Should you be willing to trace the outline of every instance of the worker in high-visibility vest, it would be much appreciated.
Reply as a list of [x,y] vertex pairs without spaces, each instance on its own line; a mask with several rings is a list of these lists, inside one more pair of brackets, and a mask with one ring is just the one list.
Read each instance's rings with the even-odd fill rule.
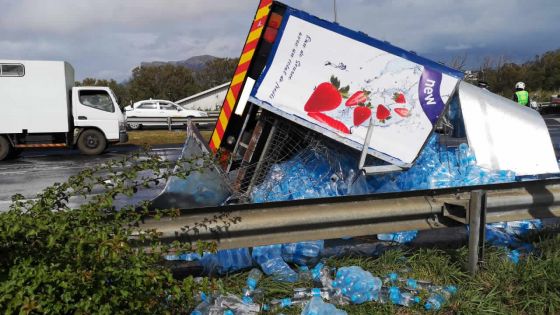
[[530,103],[529,94],[525,89],[525,83],[523,82],[517,82],[515,86],[515,91],[512,99],[521,105],[525,106],[529,106]]

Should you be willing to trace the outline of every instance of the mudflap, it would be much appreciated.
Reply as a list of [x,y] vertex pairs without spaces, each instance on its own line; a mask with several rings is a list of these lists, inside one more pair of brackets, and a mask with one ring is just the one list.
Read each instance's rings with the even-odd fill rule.
[[[171,177],[164,189],[158,196],[151,201],[150,209],[188,209],[218,206],[224,203],[231,194],[231,190],[228,184],[227,177],[215,163],[210,150],[194,123],[189,120],[187,124],[187,138],[185,143],[178,163],[182,163],[185,170],[190,171],[185,178]],[[202,165],[206,166],[201,168]]]

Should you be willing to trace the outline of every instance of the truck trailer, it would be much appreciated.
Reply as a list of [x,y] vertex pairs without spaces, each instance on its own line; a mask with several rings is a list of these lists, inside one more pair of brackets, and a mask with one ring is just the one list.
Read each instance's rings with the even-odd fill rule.
[[99,87],[75,86],[74,69],[68,62],[60,61],[0,60],[0,161],[19,155],[22,149],[31,148],[60,147],[71,148],[77,147],[83,154],[92,155],[101,154],[110,143],[127,142],[127,136],[124,116],[118,104],[116,96],[109,87]]

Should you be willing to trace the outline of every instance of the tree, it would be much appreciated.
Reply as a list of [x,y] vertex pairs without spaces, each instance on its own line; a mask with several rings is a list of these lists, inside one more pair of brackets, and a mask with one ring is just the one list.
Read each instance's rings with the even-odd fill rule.
[[131,101],[137,101],[152,98],[174,100],[183,98],[199,91],[199,87],[195,81],[192,71],[184,67],[167,64],[166,65],[138,67],[134,68],[132,72],[132,77],[128,84]]
[[202,70],[196,73],[196,78],[201,90],[205,90],[227,82],[231,80],[239,60],[238,58],[216,58],[206,63],[206,67]]

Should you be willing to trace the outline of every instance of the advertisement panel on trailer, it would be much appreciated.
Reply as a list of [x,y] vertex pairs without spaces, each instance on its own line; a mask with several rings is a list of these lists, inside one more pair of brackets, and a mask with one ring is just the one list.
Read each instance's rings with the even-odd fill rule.
[[269,110],[359,150],[363,148],[368,125],[373,122],[373,135],[368,146],[368,153],[398,166],[407,167],[413,163],[445,108],[450,97],[454,92],[462,73],[363,34],[317,18],[304,12],[289,8],[286,12],[272,51],[264,71],[256,83],[251,95],[251,101]]

